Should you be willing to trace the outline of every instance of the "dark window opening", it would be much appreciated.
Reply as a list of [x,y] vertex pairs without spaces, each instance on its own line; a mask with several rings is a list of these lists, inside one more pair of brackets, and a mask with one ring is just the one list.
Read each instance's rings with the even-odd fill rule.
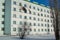
[[0,29],[3,31],[4,31],[4,28]]
[[12,9],[15,11],[16,11],[16,8]]
[[16,1],[15,1],[12,3],[16,5]]
[[22,30],[22,28],[19,28],[19,32],[23,31]]
[[31,8],[31,6],[28,7]]
[[48,33],[50,31],[48,28]]
[[4,24],[4,21],[2,21],[2,24]]
[[24,16],[24,19],[27,19],[27,16]]
[[3,18],[6,16],[2,15],[2,19]]
[[16,31],[16,28],[13,28],[13,31]]
[[28,18],[31,19],[31,17]]
[[4,6],[5,6],[5,3],[1,4]]
[[32,26],[31,22],[29,25]]
[[33,30],[36,31],[36,29]]
[[27,22],[24,22],[24,25],[27,25]]
[[20,4],[19,2],[19,6],[22,6],[21,2]]
[[2,9],[2,12],[5,12],[5,9]]
[[27,7],[26,3],[25,5],[24,3],[24,7]]
[[22,7],[23,10],[26,14],[27,12],[27,11],[25,7]]

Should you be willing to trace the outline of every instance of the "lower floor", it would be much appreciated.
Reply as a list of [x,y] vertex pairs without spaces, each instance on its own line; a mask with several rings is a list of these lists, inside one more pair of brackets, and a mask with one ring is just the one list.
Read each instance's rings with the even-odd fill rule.
[[[4,28],[8,30],[4,30],[3,28],[3,32],[0,27],[0,35],[8,34],[9,32],[9,35],[16,35],[21,34],[25,32],[25,34],[30,35],[39,35],[46,34],[50,34],[54,35],[54,29],[50,27],[51,28],[44,27],[40,27],[30,26],[32,27],[26,26],[19,26],[13,25],[15,26],[11,26],[10,31],[7,31],[10,29]],[[8,32],[5,32],[6,31]]]

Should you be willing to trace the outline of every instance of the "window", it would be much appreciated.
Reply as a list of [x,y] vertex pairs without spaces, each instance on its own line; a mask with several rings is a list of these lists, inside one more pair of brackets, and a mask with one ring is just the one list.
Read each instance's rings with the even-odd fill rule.
[[4,6],[5,6],[5,3],[1,4]]
[[46,23],[45,26],[46,28]]
[[52,33],[52,28],[51,31]]
[[22,32],[22,28],[19,28],[19,32]]
[[33,24],[29,23],[30,26],[33,26],[31,25]]
[[21,2],[20,4],[19,2],[19,6],[22,6]]
[[45,12],[46,12],[45,8],[44,11]]
[[1,28],[2,31],[4,31],[4,28]]
[[6,16],[2,15],[2,19],[3,18]]
[[49,22],[49,20],[46,21]]
[[51,24],[53,21],[54,20],[51,20]]
[[43,16],[46,17],[46,14]]
[[15,1],[12,3],[16,5],[16,1]]
[[38,20],[39,21],[40,21],[39,17]]
[[48,13],[49,13],[48,9],[47,12]]
[[5,12],[5,9],[2,9],[2,12]]
[[46,16],[49,17],[49,15]]
[[36,9],[39,11],[39,8]]
[[31,6],[28,7],[31,8]]
[[29,9],[29,14],[31,14],[31,11]]
[[43,14],[40,15],[43,16]]
[[52,25],[51,26],[52,28]]
[[20,18],[22,18],[22,15],[20,15]]
[[45,21],[46,23],[46,18]]
[[47,29],[44,30],[47,31]]
[[20,25],[22,25],[22,21],[20,21]]
[[27,25],[27,22],[24,22],[24,25]]
[[39,12],[38,15],[39,16],[40,16]]
[[26,3],[25,5],[24,3],[24,7],[27,7]]
[[40,29],[37,30],[40,32]]
[[34,25],[35,26],[36,26],[35,22]]
[[13,17],[16,18],[16,14],[13,14]]
[[24,16],[24,19],[27,19],[27,16]]
[[47,27],[49,27],[49,24],[47,24]]
[[32,8],[35,9],[35,7]]
[[32,31],[31,27],[30,30],[31,31]]
[[16,8],[12,9],[15,11],[16,11]]
[[36,32],[36,29],[33,30]]
[[40,25],[43,26],[43,24]]
[[41,11],[43,11],[42,8]]
[[28,18],[31,20],[31,17]]
[[21,12],[21,9],[19,9],[19,12]]
[[39,26],[40,26],[39,22],[38,25]]
[[48,33],[50,31],[48,28]]
[[40,30],[43,31],[43,29]]
[[4,21],[2,21],[2,24],[4,24]]
[[16,24],[16,21],[13,21],[13,24]]
[[35,16],[33,19],[34,20],[36,20]]
[[25,7],[22,7],[22,10],[25,12],[23,13],[27,13],[27,11]]
[[43,19],[40,20],[43,21]]
[[34,13],[33,11],[33,15],[36,15],[35,11]]
[[16,28],[13,28],[13,31],[16,31]]

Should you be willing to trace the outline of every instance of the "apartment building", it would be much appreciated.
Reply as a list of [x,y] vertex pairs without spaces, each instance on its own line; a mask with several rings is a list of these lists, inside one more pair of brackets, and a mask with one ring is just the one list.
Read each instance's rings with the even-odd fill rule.
[[[35,2],[33,2],[33,3],[28,0],[5,0],[5,4],[2,4],[6,6],[3,6],[4,9],[3,10],[4,12],[0,13],[0,14],[4,14],[5,16],[3,16],[4,18],[1,17],[1,20],[3,20],[2,26],[3,26],[3,29],[2,30],[3,30],[3,33],[2,34],[4,33],[4,34],[6,34],[6,35],[17,35],[18,34],[18,29],[20,31],[22,30],[23,25],[25,25],[26,27],[30,27],[30,30],[28,34],[30,34],[30,35],[41,35],[41,34],[54,34],[54,28],[53,28],[53,17],[52,17],[51,9],[49,7],[46,7],[47,6],[42,5]],[[2,1],[2,0],[1,0]],[[0,4],[1,5],[1,4]],[[1,16],[2,16],[2,15]],[[1,24],[0,24],[1,25]],[[0,28],[1,29],[1,28]]]

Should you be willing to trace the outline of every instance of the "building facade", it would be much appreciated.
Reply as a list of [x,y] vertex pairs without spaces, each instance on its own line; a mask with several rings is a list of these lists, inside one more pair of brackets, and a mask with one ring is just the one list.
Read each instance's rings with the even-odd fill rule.
[[[5,13],[4,11],[5,15],[4,13],[5,16],[4,21],[4,34],[11,35],[17,35],[18,34],[18,30],[22,31],[20,30],[23,30],[20,28],[24,26],[22,25],[26,25],[27,28],[29,26],[31,30],[30,29],[29,34],[34,35],[47,34],[54,34],[53,22],[53,18],[51,17],[52,15],[50,8],[40,5],[39,6],[36,2],[32,3],[28,1],[24,0],[5,0]],[[0,14],[4,14],[3,13],[0,13]],[[0,5],[1,5],[1,4],[0,3]],[[3,19],[3,18],[2,17],[2,19]],[[1,24],[0,23],[0,25],[1,25]]]
[[3,35],[4,33],[4,16],[5,8],[4,10],[5,3],[4,5],[4,0],[0,0],[0,35]]

